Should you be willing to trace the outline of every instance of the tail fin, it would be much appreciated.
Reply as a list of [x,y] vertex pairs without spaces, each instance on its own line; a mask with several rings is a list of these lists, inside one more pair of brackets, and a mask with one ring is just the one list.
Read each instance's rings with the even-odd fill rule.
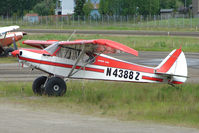
[[184,83],[187,79],[187,64],[185,56],[181,49],[176,49],[178,50],[173,50],[160,64],[160,65],[156,67],[156,69],[155,73],[161,75],[166,76],[168,79],[169,83],[176,84],[180,84]]

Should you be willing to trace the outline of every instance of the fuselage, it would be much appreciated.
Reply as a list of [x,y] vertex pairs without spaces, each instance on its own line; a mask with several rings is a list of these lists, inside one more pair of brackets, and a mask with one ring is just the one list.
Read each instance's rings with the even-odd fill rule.
[[[156,68],[152,67],[148,67],[124,61],[107,55],[101,54],[97,56],[93,62],[89,63],[87,57],[86,59],[82,58],[78,63],[76,67],[75,66],[74,74],[70,76],[70,78],[79,79],[105,80],[112,81],[136,82],[140,82],[143,83],[147,82],[152,83],[165,83],[172,82],[166,77],[155,73]],[[76,60],[72,59],[62,58],[55,55],[53,56],[48,54],[46,51],[42,50],[20,49],[17,54],[20,62],[32,68],[38,69],[52,75],[68,78],[68,76],[71,71]],[[174,77],[172,83],[176,84],[180,84],[184,82],[184,78]]]
[[18,41],[22,39],[24,34],[23,32],[8,32],[6,35],[6,37],[4,34],[0,36],[0,43],[1,47],[9,46],[13,43],[13,39],[14,37],[15,41]]

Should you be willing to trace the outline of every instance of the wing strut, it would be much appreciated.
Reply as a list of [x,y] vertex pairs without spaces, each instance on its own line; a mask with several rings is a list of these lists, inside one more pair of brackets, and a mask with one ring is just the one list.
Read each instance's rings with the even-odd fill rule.
[[83,56],[85,52],[85,45],[83,45],[83,48],[75,63],[72,68],[70,72],[67,77],[68,77],[68,78],[72,76],[74,74],[72,74],[80,60]]
[[[92,62],[95,61],[96,58],[102,53],[105,51],[105,50],[98,54],[95,57],[83,65],[83,66],[80,67],[77,71],[73,72],[76,66],[77,66],[77,63],[79,62],[78,59],[80,60],[79,58],[81,58],[83,56],[81,55],[83,51],[81,53],[74,65],[75,64],[71,70],[70,73],[69,72],[68,78],[75,74],[75,73],[77,73],[78,71],[85,67],[86,65]],[[85,49],[85,45],[83,49]],[[105,48],[106,49],[106,48]],[[81,57],[80,56],[81,56]],[[78,62],[77,62],[78,61]],[[77,62],[77,63],[76,62]]]

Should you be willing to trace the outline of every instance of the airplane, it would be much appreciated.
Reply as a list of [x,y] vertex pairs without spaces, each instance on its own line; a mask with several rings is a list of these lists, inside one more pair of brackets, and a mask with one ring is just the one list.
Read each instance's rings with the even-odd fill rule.
[[22,39],[25,34],[26,36],[26,33],[24,32],[8,32],[14,30],[15,30],[19,28],[19,26],[9,26],[7,27],[0,27],[0,56],[8,56],[9,52],[15,51],[14,50],[14,49],[10,47],[9,46],[13,43],[13,39],[14,37],[15,41],[18,41]]
[[71,78],[72,79],[83,79],[94,80],[115,81],[127,82],[150,83],[167,83],[173,85],[180,84],[184,83],[187,79],[187,64],[185,56],[181,48],[173,50],[157,67],[149,67],[132,63],[119,59],[112,57],[107,54],[112,54],[124,52],[137,56],[138,56],[138,52],[135,50],[124,45],[120,43],[109,40],[101,39],[94,40],[83,40],[67,41],[49,40],[45,41],[35,40],[26,40],[22,43],[28,45],[41,49],[28,49],[24,48],[18,49],[15,43],[14,44],[15,51],[11,52],[13,56],[18,58],[19,62],[33,69],[37,69],[42,71],[48,74],[48,76],[42,76],[37,78],[33,83],[32,88],[34,93],[38,95],[59,96],[63,96],[66,92],[66,81]]

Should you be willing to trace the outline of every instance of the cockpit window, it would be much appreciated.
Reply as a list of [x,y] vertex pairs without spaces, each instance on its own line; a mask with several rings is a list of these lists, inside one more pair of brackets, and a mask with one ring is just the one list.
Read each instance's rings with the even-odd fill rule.
[[[61,47],[60,49],[56,54],[57,57],[65,58],[67,59],[76,60],[79,56],[81,52],[81,50],[70,47]],[[95,62],[95,58],[94,54],[90,52],[86,52],[81,59],[81,61],[85,63],[89,63],[90,64]]]

